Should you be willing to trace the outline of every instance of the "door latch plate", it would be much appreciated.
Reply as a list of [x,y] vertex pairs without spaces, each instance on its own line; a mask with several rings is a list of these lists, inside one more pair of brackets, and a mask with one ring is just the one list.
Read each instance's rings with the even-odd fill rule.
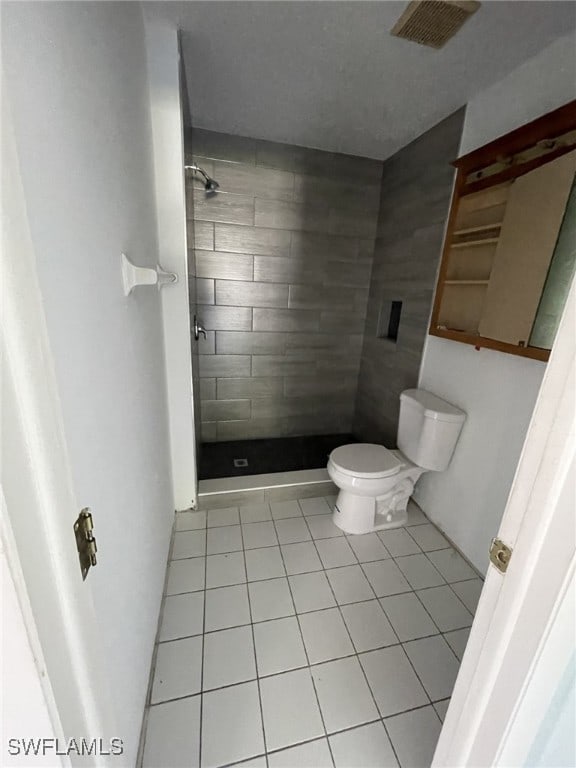
[[89,508],[83,508],[74,524],[74,530],[83,580],[85,580],[91,566],[95,566],[97,563],[96,554],[97,550],[96,541],[93,534],[93,522],[91,512]]
[[509,564],[513,550],[502,542],[499,538],[494,538],[491,543],[490,552],[490,559],[492,563],[501,573],[505,573]]

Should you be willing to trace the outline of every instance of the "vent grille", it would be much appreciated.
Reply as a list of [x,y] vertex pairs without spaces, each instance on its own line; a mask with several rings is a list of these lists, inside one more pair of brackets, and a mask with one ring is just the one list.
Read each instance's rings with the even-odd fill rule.
[[417,43],[438,49],[443,47],[459,30],[468,18],[478,10],[480,3],[475,0],[412,0],[392,30],[391,34]]

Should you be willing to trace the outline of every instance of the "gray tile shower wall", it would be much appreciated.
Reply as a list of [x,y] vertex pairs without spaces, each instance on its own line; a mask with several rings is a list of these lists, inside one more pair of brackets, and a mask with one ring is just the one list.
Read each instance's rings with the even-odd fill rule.
[[219,195],[206,197],[200,180],[187,179],[188,214],[194,233],[198,312],[208,332],[208,340],[200,342],[200,381],[203,441],[349,432],[352,426],[380,195],[381,162],[269,142],[193,129],[187,161],[195,161],[220,183]]
[[[380,442],[392,448],[395,444],[399,412],[399,395],[404,389],[417,386],[420,364],[427,331],[454,175],[451,161],[457,157],[464,116],[463,108],[438,124],[384,163],[379,216],[365,327],[353,432],[362,440]],[[402,301],[401,316],[396,342],[379,336],[379,328],[386,330],[391,301]]]

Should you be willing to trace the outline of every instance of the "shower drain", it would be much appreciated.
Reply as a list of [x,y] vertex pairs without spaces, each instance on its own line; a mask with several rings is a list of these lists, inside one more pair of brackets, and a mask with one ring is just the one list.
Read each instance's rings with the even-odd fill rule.
[[241,458],[237,459],[234,459],[233,462],[235,468],[239,468],[248,467],[248,460],[245,458]]

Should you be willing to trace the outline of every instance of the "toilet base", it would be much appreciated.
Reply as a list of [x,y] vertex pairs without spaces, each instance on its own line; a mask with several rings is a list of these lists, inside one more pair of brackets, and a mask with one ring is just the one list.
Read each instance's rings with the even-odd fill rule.
[[333,514],[333,523],[347,534],[364,534],[380,530],[396,528],[404,525],[407,521],[407,503],[414,485],[410,484],[410,488],[405,487],[401,493],[388,494],[382,497],[361,496],[343,490],[339,492]]

